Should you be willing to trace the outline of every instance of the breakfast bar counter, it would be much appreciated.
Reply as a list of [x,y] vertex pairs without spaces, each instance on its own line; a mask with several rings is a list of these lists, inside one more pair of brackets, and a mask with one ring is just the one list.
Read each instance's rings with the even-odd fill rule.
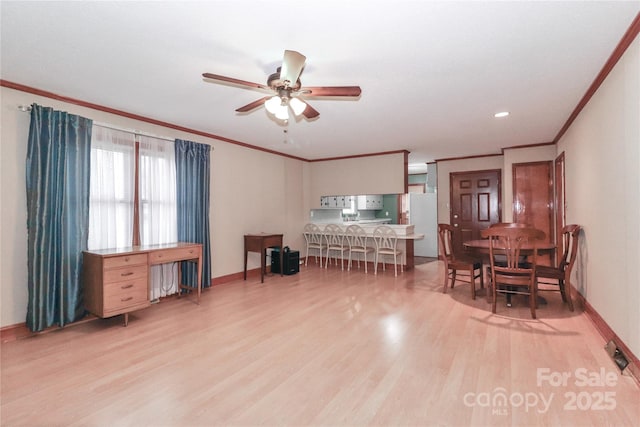
[[[401,249],[404,253],[404,270],[411,270],[414,266],[414,240],[420,240],[425,238],[425,234],[414,233],[414,225],[394,224],[384,224],[395,230],[398,240],[398,249]],[[363,228],[369,237],[372,239],[375,228],[382,224],[378,223],[364,223],[357,221],[347,221],[340,223],[332,223],[339,226],[344,232],[350,224],[356,224]],[[327,222],[312,222],[322,230],[330,223]]]

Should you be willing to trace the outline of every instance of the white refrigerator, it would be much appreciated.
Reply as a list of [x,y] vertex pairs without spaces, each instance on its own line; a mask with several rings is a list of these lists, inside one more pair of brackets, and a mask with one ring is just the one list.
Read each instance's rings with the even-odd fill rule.
[[414,255],[424,257],[438,257],[437,227],[437,193],[409,193],[409,223],[414,225],[414,232],[418,234],[424,234],[424,239],[414,241]]

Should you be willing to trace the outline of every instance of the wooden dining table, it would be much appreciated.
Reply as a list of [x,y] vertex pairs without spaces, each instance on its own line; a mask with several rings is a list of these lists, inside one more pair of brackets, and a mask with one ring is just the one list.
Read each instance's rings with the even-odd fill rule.
[[[484,254],[489,254],[489,239],[477,239],[463,242],[464,249],[470,250]],[[555,252],[556,248],[556,244],[549,242],[537,242],[536,246],[539,253],[551,253]],[[529,243],[523,243],[521,247],[521,251],[525,254],[533,252],[533,244]]]
[[[483,259],[489,256],[489,239],[477,239],[463,242],[463,247],[467,250],[483,255]],[[536,246],[539,253],[547,253],[553,255],[556,249],[556,244],[549,242],[536,242]],[[533,243],[523,243],[521,247],[521,253],[524,255],[531,254],[534,248]],[[511,307],[511,294],[507,293],[506,296],[506,303],[508,307]],[[538,304],[547,304],[546,300],[542,297],[538,296]]]

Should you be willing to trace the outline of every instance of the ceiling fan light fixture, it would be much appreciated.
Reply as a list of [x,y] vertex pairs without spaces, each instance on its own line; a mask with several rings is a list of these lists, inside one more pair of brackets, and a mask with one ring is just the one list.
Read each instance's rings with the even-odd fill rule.
[[289,120],[289,113],[286,108],[284,108],[282,109],[276,113],[276,119],[281,120]]
[[280,105],[279,110],[275,113],[275,117],[280,120],[284,120],[285,121],[289,119],[288,109],[286,104],[284,105]]
[[264,103],[266,110],[270,113],[275,115],[280,109],[282,104],[282,99],[278,96],[273,96]]
[[306,105],[304,102],[297,98],[294,97],[289,100],[289,104],[291,108],[296,116],[300,116],[305,110],[306,109]]

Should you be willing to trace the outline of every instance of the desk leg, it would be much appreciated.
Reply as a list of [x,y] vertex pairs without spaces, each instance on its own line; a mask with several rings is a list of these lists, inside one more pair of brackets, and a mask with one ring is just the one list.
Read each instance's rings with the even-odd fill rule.
[[196,282],[197,290],[197,303],[199,306],[200,302],[200,297],[203,285],[202,280],[202,256],[199,256],[197,260],[197,284]]
[[182,276],[181,272],[182,268],[182,263],[180,260],[177,264],[177,290],[177,296],[179,299],[182,295],[182,286],[181,282]]
[[284,255],[283,251],[282,242],[280,248],[279,252],[280,264],[280,268],[281,276],[285,275],[284,274],[283,265],[283,261]]
[[264,283],[264,277],[266,265],[266,248],[262,248],[261,253],[261,283]]
[[244,257],[244,279],[246,282],[247,276],[247,267],[248,251],[245,244]]

